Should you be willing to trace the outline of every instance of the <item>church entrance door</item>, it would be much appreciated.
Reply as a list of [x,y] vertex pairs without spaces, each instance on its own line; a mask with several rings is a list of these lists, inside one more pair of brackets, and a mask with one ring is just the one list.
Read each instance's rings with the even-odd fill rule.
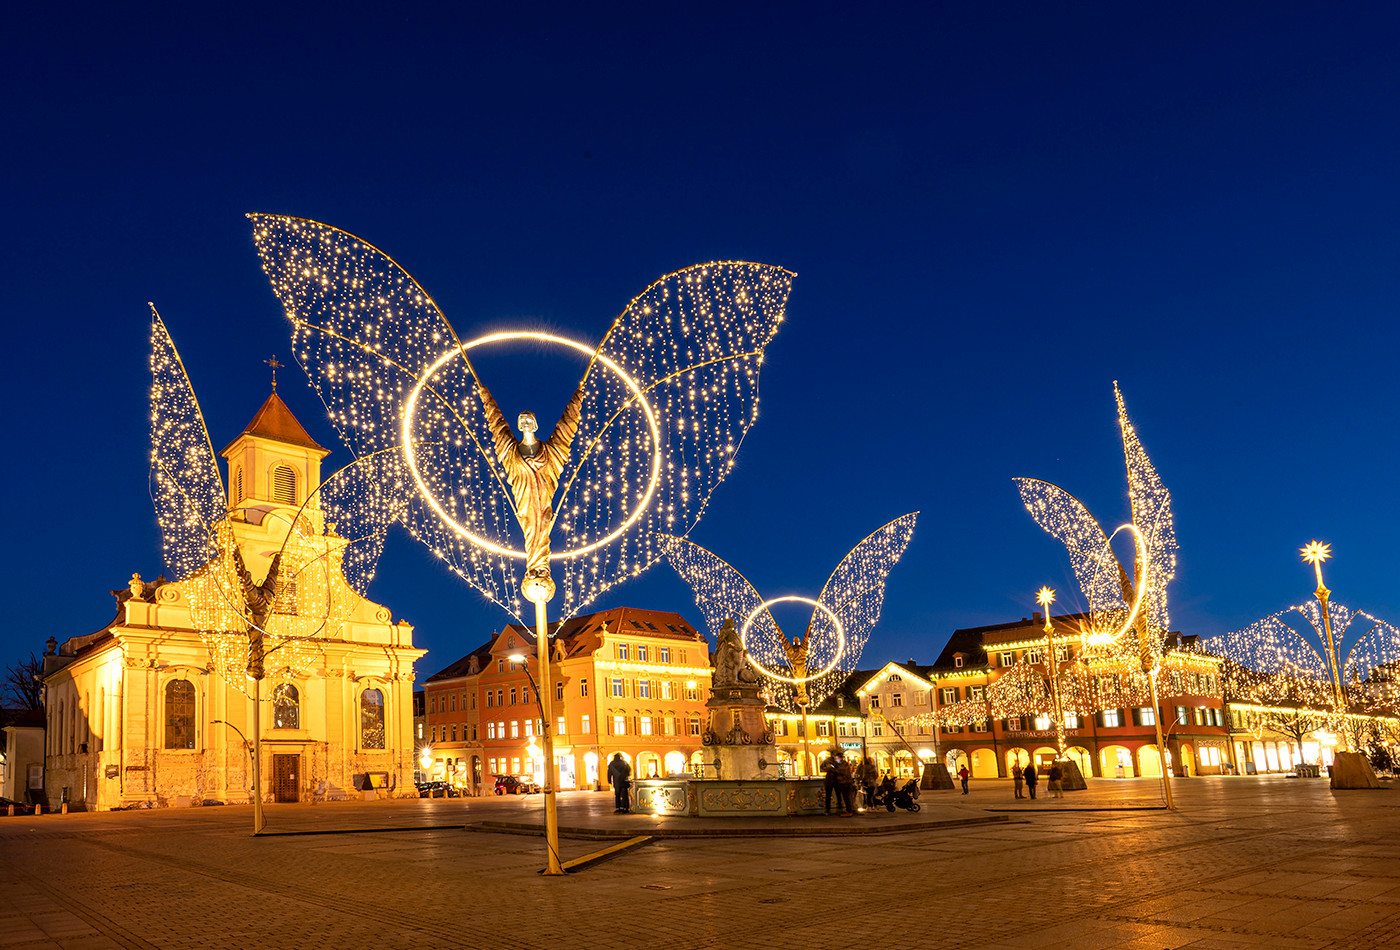
[[298,779],[299,755],[291,754],[275,754],[273,758],[273,781],[274,801],[279,802],[298,802]]

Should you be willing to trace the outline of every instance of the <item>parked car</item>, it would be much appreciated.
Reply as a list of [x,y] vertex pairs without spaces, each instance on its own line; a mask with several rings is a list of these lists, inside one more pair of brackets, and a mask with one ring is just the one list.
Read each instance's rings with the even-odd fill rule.
[[498,795],[511,794],[532,794],[541,792],[540,786],[534,782],[530,776],[494,775],[494,793]]
[[455,797],[460,797],[460,790],[445,781],[431,781],[416,784],[420,798]]
[[34,811],[34,806],[6,798],[0,797],[0,817],[8,816],[10,807],[13,806],[15,815],[32,815]]

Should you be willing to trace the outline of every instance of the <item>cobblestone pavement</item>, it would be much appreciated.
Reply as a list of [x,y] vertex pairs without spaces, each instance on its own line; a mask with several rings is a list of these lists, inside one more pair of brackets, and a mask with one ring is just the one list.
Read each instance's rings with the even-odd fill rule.
[[[269,806],[269,831],[301,833],[252,838],[250,808],[230,807],[0,819],[0,950],[147,948],[641,947],[664,948],[746,947],[776,942],[792,947],[1075,948],[1367,948],[1393,945],[1400,936],[1400,792],[1330,792],[1325,781],[1240,776],[1177,781],[1177,812],[1161,811],[1157,782],[1100,780],[1063,800],[1015,801],[1006,782],[974,782],[972,795],[926,791],[922,813],[807,819],[807,824],[902,832],[840,837],[801,836],[801,825],[759,821],[754,830],[798,831],[797,836],[661,839],[564,878],[540,877],[543,841],[539,837],[465,831],[464,823],[480,820],[526,821],[539,815],[539,797]],[[561,794],[561,824],[646,832],[663,820],[612,814],[609,793]],[[918,822],[1006,815],[1009,822],[947,828]],[[605,842],[566,838],[561,847],[565,860],[599,849]]]

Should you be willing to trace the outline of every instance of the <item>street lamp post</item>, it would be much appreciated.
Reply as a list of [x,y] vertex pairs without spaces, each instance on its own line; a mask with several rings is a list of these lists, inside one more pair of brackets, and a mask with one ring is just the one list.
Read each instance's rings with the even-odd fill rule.
[[1349,734],[1348,711],[1337,649],[1334,640],[1329,608],[1330,591],[1322,581],[1321,564],[1331,556],[1330,545],[1314,540],[1301,549],[1302,559],[1314,567],[1317,584],[1315,594],[1320,605],[1324,628],[1327,665],[1333,693],[1334,707],[1341,721],[1338,737],[1337,751],[1344,752],[1349,749]]
[[550,683],[549,665],[548,627],[546,605],[554,590],[553,580],[548,577],[527,576],[523,591],[536,607],[537,656],[541,675],[537,682],[530,672],[527,658],[522,654],[513,654],[508,658],[513,662],[520,662],[534,688],[541,713],[541,743],[544,766],[543,786],[547,853],[547,865],[542,873],[549,875],[565,875],[558,853],[558,830],[553,738],[551,725],[552,697],[540,685]]
[[[259,770],[257,762],[258,750],[256,743],[251,743],[239,728],[223,719],[211,720],[211,724],[223,724],[234,730],[240,737],[246,750],[249,752],[252,763],[252,780],[254,784],[254,835],[260,834],[264,826],[264,821],[261,798],[259,791]],[[255,713],[254,730],[257,735],[256,698],[255,701]]]

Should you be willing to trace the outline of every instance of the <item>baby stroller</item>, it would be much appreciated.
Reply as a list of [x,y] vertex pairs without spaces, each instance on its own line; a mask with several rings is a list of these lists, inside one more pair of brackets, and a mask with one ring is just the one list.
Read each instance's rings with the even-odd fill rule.
[[897,807],[913,812],[921,811],[921,807],[917,800],[920,792],[917,780],[911,779],[897,790],[885,796],[883,802],[888,812],[894,812]]

